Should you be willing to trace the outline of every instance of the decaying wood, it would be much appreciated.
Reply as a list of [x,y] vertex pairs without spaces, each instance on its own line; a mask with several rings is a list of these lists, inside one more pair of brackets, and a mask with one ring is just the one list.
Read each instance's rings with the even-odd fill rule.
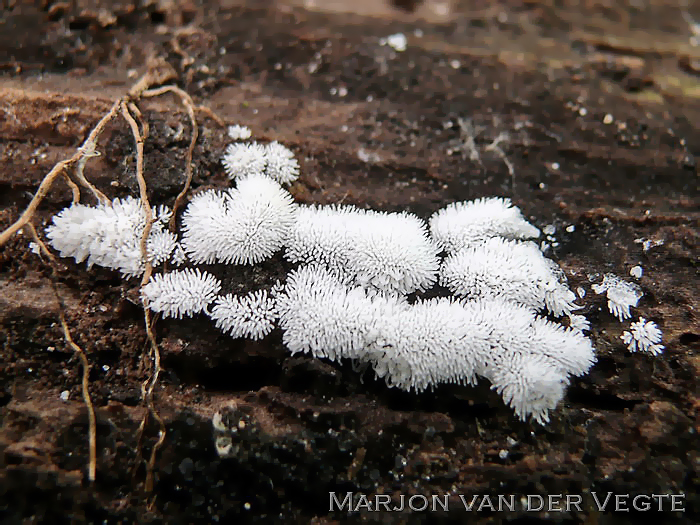
[[[693,21],[700,17],[678,2],[504,2],[476,8],[468,2],[287,2],[205,2],[197,8],[162,2],[52,4],[47,11],[17,2],[3,12],[0,51],[0,230],[11,229],[0,239],[1,409],[0,448],[4,460],[2,511],[15,521],[130,521],[207,522],[239,519],[346,520],[346,514],[328,512],[328,491],[401,494],[473,494],[686,493],[686,513],[674,518],[696,522],[698,510],[697,376],[700,371],[697,281],[699,96]],[[590,375],[574,382],[547,429],[518,422],[485,383],[474,388],[445,387],[419,395],[397,392],[351,368],[287,354],[278,335],[261,342],[230,340],[203,319],[145,325],[135,282],[123,282],[114,272],[58,260],[55,280],[78,352],[65,346],[46,266],[28,249],[29,236],[19,234],[32,215],[39,237],[48,218],[79,196],[84,202],[141,194],[152,204],[184,205],[188,188],[228,186],[220,161],[228,137],[212,118],[195,119],[202,104],[229,122],[248,125],[258,141],[278,140],[294,150],[303,173],[290,190],[300,203],[344,202],[384,210],[410,210],[424,217],[450,202],[489,195],[509,196],[538,226],[556,225],[556,245],[550,253],[567,272],[572,289],[583,287],[599,361]],[[638,263],[645,269],[640,283],[645,293],[636,312],[660,324],[667,351],[658,359],[627,353],[618,337],[625,328],[608,314],[603,299],[591,296],[590,283],[609,271],[624,277]],[[288,270],[279,256],[257,269],[211,268],[236,293],[269,285]],[[211,418],[221,407],[238,430],[228,458],[216,456]],[[90,356],[90,394],[96,421],[90,421],[83,401],[85,378],[70,361],[73,355]],[[381,42],[399,31],[408,37],[408,48],[402,53]],[[148,377],[140,356],[151,354],[157,336],[159,362]],[[425,515],[372,514],[375,521],[424,520]],[[94,463],[85,444],[90,426],[96,427]],[[475,132],[467,152],[460,123],[469,122]],[[593,507],[563,518],[597,520]],[[98,471],[92,486],[80,474],[91,463]],[[160,59],[157,79],[137,82]],[[150,451],[150,474],[142,469],[141,447]],[[135,148],[134,137],[148,127],[147,139]],[[141,406],[142,386],[151,402]],[[469,515],[485,521],[494,515]]]

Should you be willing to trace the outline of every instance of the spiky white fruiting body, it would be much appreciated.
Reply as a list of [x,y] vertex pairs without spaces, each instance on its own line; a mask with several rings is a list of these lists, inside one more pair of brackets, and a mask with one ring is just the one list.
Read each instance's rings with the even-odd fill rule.
[[624,331],[621,338],[631,352],[645,352],[653,355],[657,355],[663,352],[664,346],[659,344],[662,340],[662,333],[654,321],[647,321],[641,316],[638,321],[631,324],[630,331]]
[[489,299],[464,302],[446,298],[418,302],[391,316],[385,315],[380,327],[381,337],[370,350],[369,356],[379,376],[387,376],[388,383],[403,389],[423,390],[427,387],[441,383],[474,383],[476,373],[490,378],[489,371],[498,361],[515,356],[536,356],[564,374],[580,375],[588,371],[595,359],[590,341],[579,333],[538,317],[529,309],[501,299]]
[[392,293],[407,294],[419,290],[426,290],[435,283],[439,264],[436,247],[427,234],[425,223],[416,216],[406,213],[388,213],[357,209],[352,206],[310,206],[301,208],[295,225],[288,240],[285,255],[289,261],[303,263],[320,263],[369,290]]
[[606,274],[602,283],[593,285],[592,288],[598,294],[606,293],[608,301],[608,307],[610,312],[621,321],[631,318],[630,307],[636,307],[640,298],[644,295],[641,289],[637,284],[624,281],[613,274]]
[[152,311],[162,313],[164,317],[174,317],[179,319],[183,317],[190,317],[197,313],[203,312],[215,298],[221,287],[220,281],[210,274],[199,270],[186,269],[152,276],[148,283],[141,288],[141,295],[144,302]]
[[195,195],[186,208],[182,217],[182,227],[183,237],[181,241],[181,245],[187,256],[197,263],[215,263],[218,255],[222,248],[222,234],[234,220],[228,214],[228,193],[215,190],[210,190]]
[[321,266],[313,265],[299,268],[288,275],[284,290],[276,298],[280,326],[284,332],[283,340],[288,349],[293,353],[303,352],[337,361],[342,358],[359,359],[364,356],[364,350],[378,333],[377,325],[381,320],[380,312],[403,308],[406,304],[398,299],[389,298],[372,300],[361,287],[349,288],[340,277]]
[[186,262],[187,256],[180,242],[177,242],[174,247],[172,256],[171,261],[175,266],[180,266]]
[[227,130],[228,136],[233,140],[245,140],[251,137],[251,130],[247,126],[237,125],[230,125]]
[[151,232],[147,240],[147,252],[153,266],[158,266],[171,258],[176,247],[177,243],[177,237],[171,232],[158,227],[156,230]]
[[510,199],[498,198],[483,198],[472,201],[453,203],[433,214],[430,220],[430,233],[441,249],[449,254],[483,241],[492,237],[502,237],[510,239],[527,239],[539,237],[541,231],[526,221],[519,209],[511,204]]
[[237,188],[224,192],[208,191],[196,196],[188,206],[183,216],[183,235],[182,244],[189,257],[196,263],[209,263],[218,262],[238,264],[254,264],[269,258],[281,249],[295,221],[296,207],[290,194],[270,178],[260,175],[255,175],[238,180]]
[[573,303],[575,296],[561,280],[563,274],[554,271],[550,260],[546,259],[535,243],[515,241],[499,238],[492,238],[478,244],[464,248],[447,257],[440,268],[440,283],[456,295],[472,299],[497,297],[513,301],[537,310],[547,307],[554,315],[568,314],[579,307]]
[[230,179],[246,177],[253,175],[262,174],[266,166],[265,149],[263,145],[254,142],[252,143],[235,143],[228,146],[222,160],[226,172]]
[[[146,224],[146,215],[140,199],[128,197],[123,199],[115,199],[110,204],[102,203],[94,207],[81,204],[74,204],[63,210],[53,217],[52,224],[47,227],[46,233],[52,247],[58,251],[62,257],[72,257],[79,263],[87,259],[88,266],[97,265],[118,270],[126,277],[141,275],[146,268],[141,252],[141,240]],[[170,217],[170,210],[166,207],[153,207],[154,222],[147,243],[147,253],[153,265],[157,265],[169,258],[175,246],[176,240],[174,235],[166,231],[166,224]]]
[[506,359],[501,360],[490,369],[487,376],[492,383],[492,388],[502,396],[507,405],[511,407],[520,419],[524,420],[531,415],[534,420],[543,425],[549,422],[549,411],[554,409],[564,396],[565,389],[569,382],[567,376],[545,359],[520,355],[516,355]]
[[522,340],[522,345],[517,351],[522,353],[522,349],[527,348],[529,353],[541,356],[549,361],[551,365],[563,372],[576,376],[581,376],[587,373],[596,361],[591,341],[579,331],[549,321],[542,317],[537,317],[531,322],[526,341]]
[[299,165],[292,151],[278,142],[274,141],[266,145],[262,145],[255,142],[249,143],[235,143],[228,146],[222,160],[225,169],[230,179],[246,177],[257,174],[262,174],[274,180],[280,184],[289,184],[297,179],[299,175]]
[[274,301],[266,290],[260,290],[241,296],[229,294],[217,297],[209,315],[214,321],[218,328],[234,338],[245,337],[255,340],[261,339],[270,333],[274,327],[277,316]]
[[591,325],[589,320],[583,315],[569,314],[569,327],[574,330],[581,332],[586,331],[590,331]]
[[265,155],[266,163],[265,174],[275,180],[279,183],[285,185],[290,184],[298,178],[299,174],[299,166],[298,162],[295,158],[293,152],[279,142],[273,141],[265,146]]
[[[378,295],[370,296],[360,287],[352,287],[324,267],[303,267],[290,275],[287,284],[277,299],[284,342],[293,353],[302,351],[335,360],[346,358],[371,364],[377,375],[386,379],[388,385],[407,390],[422,390],[441,383],[473,383],[477,374],[488,378],[522,419],[531,414],[540,422],[546,421],[548,411],[561,399],[569,374],[580,375],[588,371],[595,359],[590,341],[578,332],[560,326],[538,317],[528,308],[500,299],[492,299],[466,302],[445,298],[432,299],[411,305],[404,300]],[[518,366],[524,369],[523,377],[518,376]],[[543,376],[536,376],[540,366]]]
[[462,303],[453,299],[437,298],[420,302],[392,315],[383,315],[378,337],[368,350],[368,356],[378,377],[384,377],[388,385],[402,389],[421,391],[441,383],[472,384],[476,382],[476,374],[483,368],[490,350],[487,333],[488,328],[483,325],[473,325]]

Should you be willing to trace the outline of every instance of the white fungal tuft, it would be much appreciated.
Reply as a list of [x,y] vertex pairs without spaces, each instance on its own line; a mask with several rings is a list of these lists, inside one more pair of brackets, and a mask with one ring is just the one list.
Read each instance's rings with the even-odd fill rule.
[[591,325],[589,320],[585,316],[581,315],[573,314],[569,314],[569,327],[573,330],[581,332],[586,331],[590,331]]
[[[53,217],[52,224],[47,227],[46,234],[53,248],[59,251],[61,257],[72,257],[79,263],[87,259],[88,266],[97,265],[118,270],[126,277],[141,275],[145,269],[145,262],[141,255],[141,240],[146,224],[146,215],[140,199],[128,197],[124,199],[116,199],[109,203],[102,203],[94,207],[80,204],[73,204]],[[174,247],[175,237],[164,229],[170,217],[170,210],[166,207],[153,208],[154,222],[147,243],[147,252],[153,265],[159,264],[168,258]]]
[[230,225],[233,220],[229,216],[226,195],[228,194],[215,190],[211,190],[200,193],[193,197],[184,212],[182,218],[182,224],[183,236],[181,245],[186,254],[196,263],[214,263],[221,248],[222,240],[222,234]]
[[[586,374],[596,360],[592,343],[582,332],[591,328],[585,317],[574,314],[576,295],[567,287],[565,273],[532,242],[524,242],[541,234],[508,199],[492,198],[452,204],[432,215],[429,225],[411,213],[388,213],[347,206],[297,206],[283,187],[299,177],[299,166],[292,152],[277,141],[264,145],[238,142],[228,146],[222,161],[236,187],[225,191],[209,190],[194,196],[182,215],[182,240],[165,228],[172,214],[167,207],[153,208],[154,223],[146,244],[148,259],[154,266],[171,260],[174,264],[257,264],[285,247],[285,258],[302,266],[290,272],[284,285],[241,295],[219,295],[221,283],[214,275],[192,268],[154,275],[141,289],[141,298],[148,309],[177,319],[205,312],[219,329],[233,337],[264,338],[279,323],[284,343],[291,353],[304,352],[318,358],[349,359],[362,368],[370,368],[390,386],[419,392],[443,383],[474,384],[480,376],[487,379],[519,418],[544,423],[563,396],[570,377]],[[141,258],[141,239],[147,222],[139,199],[129,198],[93,207],[76,204],[58,214],[46,231],[50,242],[63,255],[117,269],[127,276],[142,274],[147,263]],[[627,318],[642,295],[640,288],[609,274],[593,290],[607,293],[609,309],[620,319]],[[655,324],[642,318],[621,336],[631,351],[662,352],[661,332]],[[408,294],[430,290],[439,278],[440,283],[456,296],[421,300]],[[544,309],[556,316],[569,315],[568,328],[536,315]],[[234,141],[250,138],[250,129],[231,125],[229,135]],[[440,266],[440,250],[448,255]]]
[[624,281],[613,274],[606,274],[602,283],[593,285],[592,288],[598,295],[606,291],[609,311],[621,321],[631,318],[630,307],[636,307],[640,298],[644,295],[641,289],[637,284]]
[[187,261],[187,256],[180,242],[177,242],[173,250],[171,261],[175,266],[180,266]]
[[238,141],[239,140],[245,140],[251,138],[251,130],[247,126],[237,125],[232,125],[228,127],[227,132],[230,139]]
[[416,216],[406,213],[388,213],[357,209],[351,206],[332,206],[318,207],[312,206],[301,208],[295,225],[288,240],[285,255],[291,262],[308,263],[320,263],[369,290],[384,292],[406,294],[430,288],[436,282],[438,266],[437,248],[428,236],[425,223]]
[[587,373],[596,361],[592,344],[590,340],[580,332],[549,321],[542,317],[536,317],[532,322],[527,334],[528,341],[521,343],[516,351],[521,353],[523,348],[528,348],[530,353],[546,357],[552,365],[559,370],[575,376],[581,376]]
[[235,143],[228,146],[222,160],[225,169],[227,174],[230,179],[246,177],[263,173],[266,166],[266,151],[264,146],[254,142],[252,143]]
[[299,177],[299,165],[292,151],[277,141],[274,141],[266,145],[262,145],[256,142],[248,143],[235,143],[228,146],[222,160],[225,169],[230,179],[247,177],[252,175],[263,174],[281,184],[288,185]]
[[511,204],[510,199],[498,198],[484,198],[471,201],[453,203],[433,214],[430,220],[430,231],[433,238],[438,244],[440,248],[449,254],[483,241],[489,238],[498,236],[510,239],[526,239],[539,237],[541,231],[526,221],[519,209]]
[[272,331],[276,318],[275,301],[271,298],[266,290],[260,290],[241,296],[229,294],[217,297],[209,315],[214,320],[217,327],[234,338],[245,337],[255,340],[261,339]]
[[563,397],[568,380],[566,375],[542,358],[531,358],[521,355],[516,355],[509,359],[500,360],[491,370],[488,377],[492,383],[492,388],[502,396],[507,405],[514,409],[515,413],[521,420],[525,420],[529,415],[540,424],[545,424],[549,422],[549,411],[554,409]]
[[189,257],[196,263],[254,264],[269,258],[282,247],[295,221],[296,207],[290,194],[270,178],[260,175],[239,179],[237,188],[225,192],[209,191],[196,196],[188,206],[183,216],[183,235],[182,244]]
[[177,244],[177,237],[171,231],[160,229],[150,234],[147,240],[147,252],[153,266],[157,266],[168,260],[175,249]]
[[156,274],[141,289],[141,296],[147,306],[153,311],[161,313],[166,317],[174,317],[179,319],[183,317],[190,317],[205,310],[214,299],[221,287],[220,281],[210,274],[199,270],[186,269],[163,274]]
[[483,243],[464,248],[446,258],[440,268],[440,284],[448,288],[454,294],[472,299],[497,297],[513,301],[537,310],[547,307],[549,311],[558,316],[569,313],[579,307],[573,303],[575,296],[562,281],[563,275],[552,261],[546,259],[535,243],[509,240],[501,238],[486,239]]
[[265,151],[266,165],[265,174],[279,183],[284,185],[289,184],[297,179],[299,175],[299,166],[298,162],[294,157],[293,152],[283,145],[275,141],[265,145]]
[[322,266],[308,266],[292,272],[277,302],[284,342],[292,353],[305,352],[335,360],[345,358],[372,365],[377,376],[384,377],[389,386],[418,391],[443,383],[469,384],[475,382],[477,374],[488,378],[521,418],[531,415],[538,421],[546,422],[548,413],[562,397],[569,375],[581,375],[589,370],[595,360],[591,341],[577,332],[538,317],[528,308],[500,299],[493,299],[465,302],[447,298],[437,298],[410,304],[404,300],[378,294],[370,296],[360,287],[353,287],[345,280]]
[[384,311],[402,307],[404,303],[397,299],[378,299],[373,301],[361,287],[349,288],[340,277],[321,266],[313,265],[300,267],[289,274],[283,291],[276,297],[280,328],[284,331],[283,340],[288,349],[294,354],[300,352],[310,353],[315,357],[325,357],[335,361],[341,358],[358,359],[364,356],[364,350],[377,334],[377,325],[381,321],[380,308],[384,306]]
[[621,338],[631,352],[645,352],[654,355],[662,354],[664,346],[659,344],[662,339],[662,333],[654,321],[646,321],[644,317],[640,317],[638,322],[631,323],[630,331],[624,331]]
[[382,314],[379,324],[378,336],[369,348],[368,356],[378,377],[384,377],[388,385],[405,390],[422,391],[429,387],[442,383],[475,384],[476,373],[482,369],[490,349],[484,326],[476,326],[461,302],[452,299],[435,298],[409,306],[390,315]]

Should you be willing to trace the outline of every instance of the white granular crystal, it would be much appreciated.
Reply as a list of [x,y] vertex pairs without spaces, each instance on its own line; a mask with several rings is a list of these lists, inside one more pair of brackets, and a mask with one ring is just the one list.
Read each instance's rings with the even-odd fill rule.
[[636,265],[630,269],[630,275],[635,278],[638,279],[642,278],[643,273],[643,269],[640,265]]
[[407,46],[407,37],[402,33],[397,33],[389,36],[384,39],[382,39],[380,43],[387,45],[397,51],[402,52],[406,50]]

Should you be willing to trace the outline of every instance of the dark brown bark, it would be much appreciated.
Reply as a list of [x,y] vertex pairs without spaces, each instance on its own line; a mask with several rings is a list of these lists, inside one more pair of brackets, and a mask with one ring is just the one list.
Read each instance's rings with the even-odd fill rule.
[[[494,195],[508,196],[539,226],[555,224],[558,244],[550,253],[566,271],[573,289],[583,285],[598,361],[591,374],[574,382],[547,428],[517,421],[485,382],[475,388],[446,386],[418,395],[398,392],[350,367],[287,354],[278,333],[261,343],[233,340],[215,331],[206,319],[156,323],[165,368],[155,401],[169,432],[157,459],[155,493],[143,494],[144,471],[136,456],[136,430],[143,416],[141,355],[148,347],[134,280],[125,282],[114,272],[61,260],[59,283],[72,333],[91,361],[91,390],[98,417],[97,482],[87,485],[87,414],[81,399],[79,363],[63,340],[48,270],[27,248],[28,239],[19,235],[0,250],[0,373],[2,490],[0,516],[13,522],[159,521],[185,523],[242,520],[422,522],[545,516],[541,513],[464,513],[457,498],[450,513],[329,513],[328,491],[401,494],[481,494],[686,493],[685,513],[663,514],[663,519],[696,523],[700,509],[698,468],[698,242],[698,76],[700,56],[681,7],[657,0],[635,7],[639,2],[404,2],[316,0],[317,8],[303,8],[304,2],[148,2],[2,2],[0,24],[0,229],[9,226],[21,213],[44,176],[56,162],[72,155],[99,119],[157,56],[164,58],[178,71],[178,85],[230,123],[248,124],[257,140],[279,140],[295,150],[303,174],[290,190],[303,203],[345,202],[384,210],[410,210],[424,217],[452,201]],[[152,203],[172,204],[183,183],[190,128],[187,113],[174,96],[140,102],[151,131],[145,145],[145,173]],[[589,276],[611,272],[624,277],[641,263],[644,297],[635,313],[656,321],[664,333],[665,354],[656,358],[627,353],[619,337],[624,327],[608,313],[603,297],[590,297]],[[86,176],[110,197],[137,194],[132,136],[125,122],[114,121],[99,140],[100,157],[87,164]],[[194,153],[194,188],[228,184],[219,161],[227,140],[225,130],[200,115],[200,137]],[[247,291],[281,277],[288,267],[280,256],[254,269],[213,268],[232,292]],[[232,458],[218,459],[210,418],[224,405],[231,421],[243,421]],[[38,228],[71,200],[70,188],[60,181],[41,206],[34,222]],[[482,130],[475,140],[481,163],[462,153],[457,120],[466,117]],[[625,522],[630,515],[598,513],[589,497],[583,513],[552,513],[550,519]],[[399,53],[379,40],[399,31],[408,37],[408,50]],[[503,131],[510,137],[501,148],[513,169],[486,147]],[[145,432],[146,454],[158,435],[154,423]],[[639,239],[664,242],[645,251]]]

